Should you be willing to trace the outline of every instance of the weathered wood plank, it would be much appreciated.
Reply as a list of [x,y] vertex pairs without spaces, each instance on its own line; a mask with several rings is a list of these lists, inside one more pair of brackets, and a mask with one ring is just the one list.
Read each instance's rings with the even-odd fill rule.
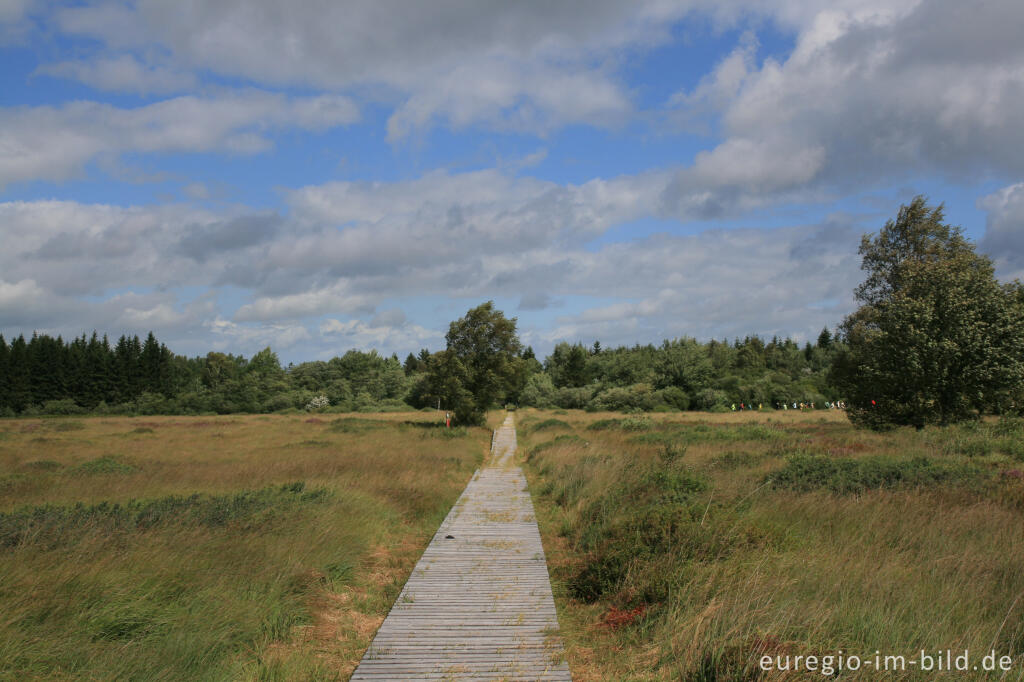
[[473,478],[429,544],[351,679],[357,680],[572,680],[557,633],[558,624],[542,545],[523,470],[512,464],[517,442],[511,415],[494,435],[490,460]]

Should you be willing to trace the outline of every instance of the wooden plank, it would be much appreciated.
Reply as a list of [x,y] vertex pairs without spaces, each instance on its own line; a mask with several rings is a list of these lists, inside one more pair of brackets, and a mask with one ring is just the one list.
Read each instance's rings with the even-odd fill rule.
[[514,465],[516,436],[511,414],[493,435],[491,456],[486,466],[477,471],[428,546],[350,680],[531,680],[572,681],[558,632],[557,618],[536,518],[522,470]]

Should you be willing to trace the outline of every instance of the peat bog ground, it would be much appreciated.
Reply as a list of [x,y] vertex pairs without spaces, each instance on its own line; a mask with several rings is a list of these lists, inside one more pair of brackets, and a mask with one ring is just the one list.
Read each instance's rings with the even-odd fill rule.
[[[875,433],[853,429],[842,414],[822,411],[722,414],[687,413],[644,415],[524,410],[518,413],[520,446],[539,518],[570,665],[575,680],[728,680],[821,678],[821,656],[918,656],[920,651],[970,650],[972,666],[991,651],[1013,656],[1013,668],[1003,679],[1019,679],[1024,665],[1024,479],[1024,420],[993,420],[954,427]],[[817,656],[818,673],[764,673],[757,664],[763,656]],[[888,679],[932,679],[909,664],[905,670],[882,673]],[[879,674],[865,666],[859,671],[843,671],[842,679],[874,679]],[[967,671],[966,679],[1000,679],[1004,672]]]
[[346,415],[17,419],[0,419],[0,679],[347,679],[429,539],[487,451],[491,431],[481,428],[443,430],[434,414],[408,413]]

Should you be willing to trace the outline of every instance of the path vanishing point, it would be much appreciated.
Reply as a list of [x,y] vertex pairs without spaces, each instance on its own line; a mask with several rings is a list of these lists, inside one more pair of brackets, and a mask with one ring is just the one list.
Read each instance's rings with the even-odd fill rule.
[[495,433],[489,462],[477,471],[431,541],[350,680],[572,680],[558,633],[557,618],[538,526],[522,469],[514,465],[516,434],[511,414]]

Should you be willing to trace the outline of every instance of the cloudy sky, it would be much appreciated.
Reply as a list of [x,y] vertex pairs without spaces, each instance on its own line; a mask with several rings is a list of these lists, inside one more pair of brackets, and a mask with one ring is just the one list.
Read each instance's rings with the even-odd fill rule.
[[1024,4],[1016,0],[641,0],[564,0],[557,2],[362,0],[130,0],[84,3],[0,0],[0,333],[155,333],[176,352],[192,355],[220,349],[248,355],[270,344],[286,362],[327,358],[354,347],[400,353],[443,347],[448,322],[488,298],[519,322],[522,337],[543,355],[559,340],[618,345],[689,335],[703,339],[774,333],[804,339],[838,323],[853,307],[851,291],[861,278],[856,245],[916,194],[925,194],[995,260],[1000,278],[1024,277]]

